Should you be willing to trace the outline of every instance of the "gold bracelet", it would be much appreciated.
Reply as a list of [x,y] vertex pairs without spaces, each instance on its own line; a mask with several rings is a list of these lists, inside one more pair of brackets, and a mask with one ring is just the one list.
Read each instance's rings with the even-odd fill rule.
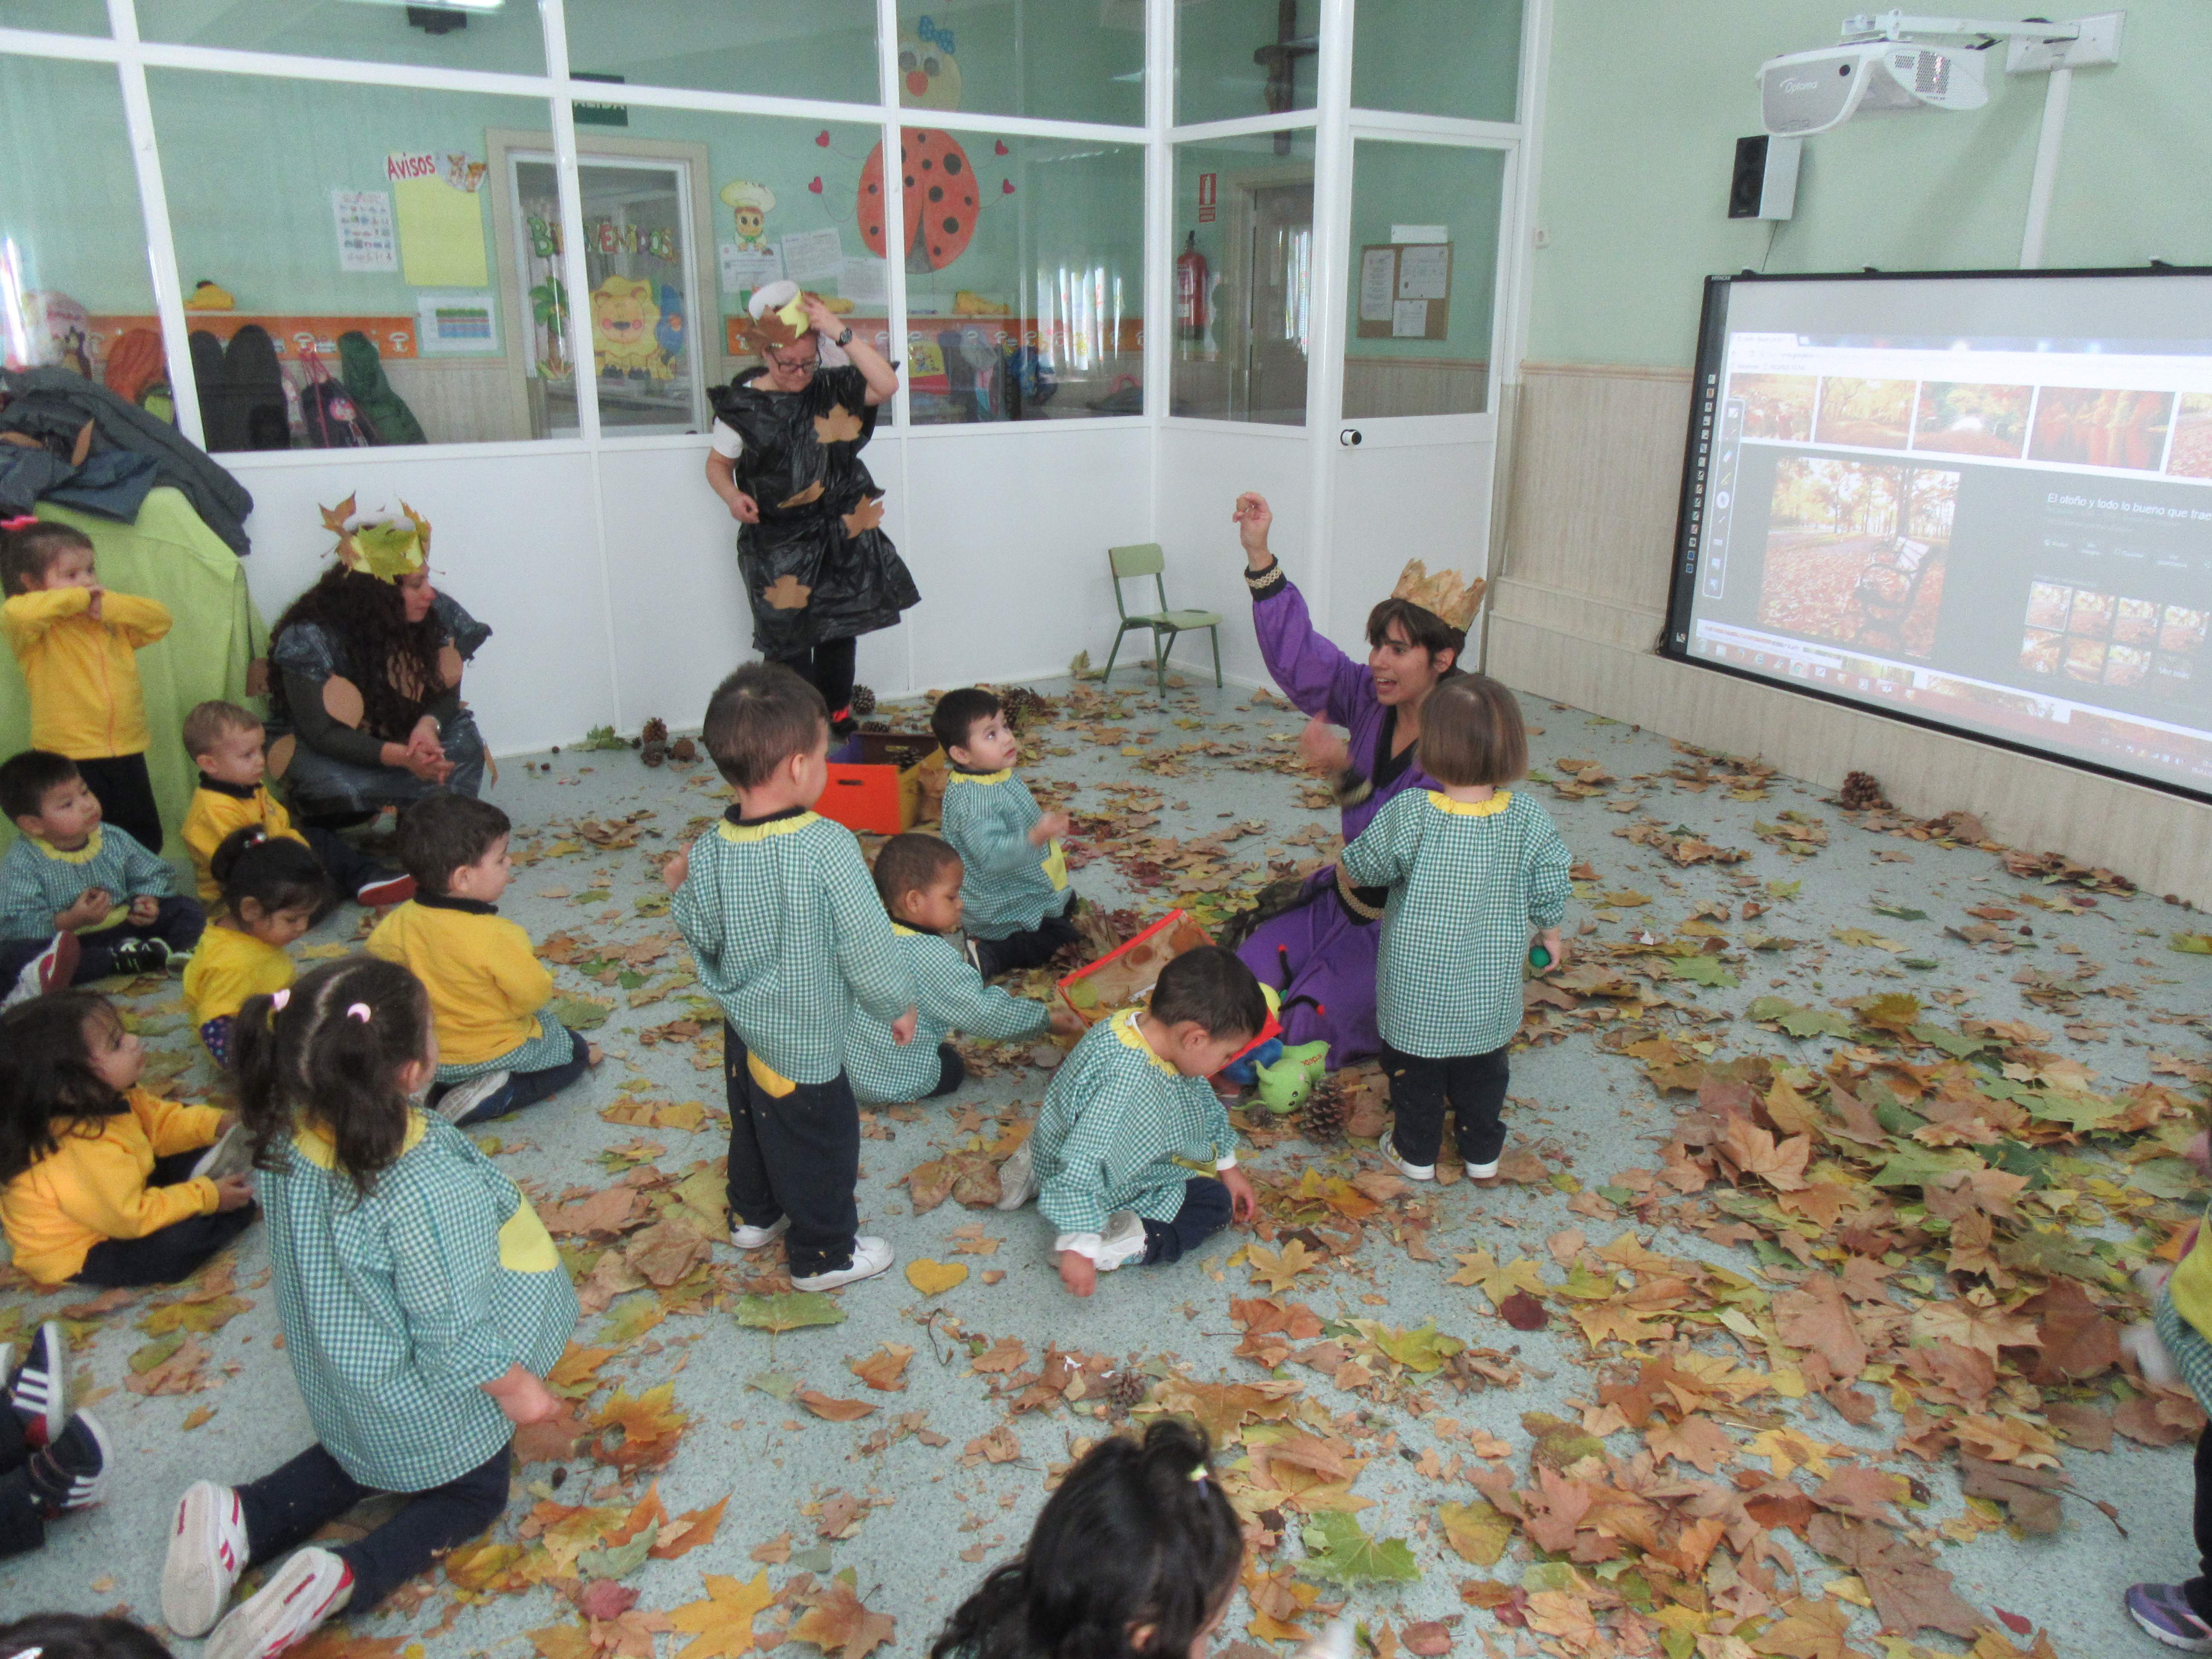
[[1279,559],[1273,559],[1267,567],[1258,572],[1248,571],[1244,578],[1249,587],[1255,591],[1261,590],[1273,584],[1282,574]]

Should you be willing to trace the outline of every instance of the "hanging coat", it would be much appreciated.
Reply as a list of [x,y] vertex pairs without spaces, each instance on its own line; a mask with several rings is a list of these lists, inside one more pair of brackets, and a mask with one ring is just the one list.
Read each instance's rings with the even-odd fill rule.
[[735,485],[758,502],[760,522],[739,526],[737,552],[755,618],[754,647],[768,658],[788,656],[822,643],[890,627],[920,599],[917,588],[893,544],[879,527],[882,495],[858,454],[873,433],[878,410],[866,401],[865,376],[851,365],[820,368],[800,392],[778,394],[738,380],[710,394],[718,417],[742,437],[744,449],[732,467]]

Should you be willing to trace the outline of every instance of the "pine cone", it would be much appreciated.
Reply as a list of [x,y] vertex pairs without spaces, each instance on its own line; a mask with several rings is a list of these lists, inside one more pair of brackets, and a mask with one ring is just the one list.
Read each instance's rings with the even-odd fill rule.
[[647,767],[658,767],[663,764],[667,754],[667,731],[665,720],[656,717],[649,720],[643,725],[640,739],[641,758]]
[[892,729],[889,722],[882,720],[867,720],[860,722],[860,728],[862,732],[889,734]]
[[1853,771],[1847,775],[1839,792],[1838,804],[1845,811],[1867,811],[1887,807],[1890,805],[1879,781],[1871,775],[1863,771]]
[[657,716],[645,721],[641,733],[643,742],[647,744],[665,743],[668,737],[668,730],[665,720]]
[[673,758],[681,763],[690,763],[698,757],[698,748],[692,738],[686,737],[678,738],[670,746],[670,752]]
[[1009,726],[1018,731],[1025,728],[1033,718],[1040,719],[1051,714],[1051,706],[1044,697],[1030,688],[1013,685],[1000,691],[1000,699]]
[[1143,1402],[1150,1390],[1151,1382],[1143,1373],[1132,1370],[1120,1370],[1112,1373],[1106,1391],[1108,1400],[1117,1413],[1124,1413]]
[[854,688],[849,701],[849,708],[853,716],[864,716],[872,714],[878,706],[878,699],[872,690],[867,686],[856,684]]
[[1336,1145],[1343,1139],[1347,1110],[1334,1079],[1326,1079],[1316,1085],[1299,1112],[1299,1129],[1304,1138],[1318,1145]]

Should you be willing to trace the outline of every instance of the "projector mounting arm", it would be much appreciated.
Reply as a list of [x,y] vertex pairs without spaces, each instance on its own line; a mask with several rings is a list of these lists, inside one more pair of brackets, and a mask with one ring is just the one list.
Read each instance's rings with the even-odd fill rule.
[[1845,44],[1883,40],[1899,41],[1927,35],[1969,37],[1989,44],[2003,38],[2057,42],[2080,39],[2080,23],[2057,23],[2043,21],[2002,21],[1960,17],[1917,16],[1893,10],[1881,15],[1856,14],[1844,20],[1840,38]]

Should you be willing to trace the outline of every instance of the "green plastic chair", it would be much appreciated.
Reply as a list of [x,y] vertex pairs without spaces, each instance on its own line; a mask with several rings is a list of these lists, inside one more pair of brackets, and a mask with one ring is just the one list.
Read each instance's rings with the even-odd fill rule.
[[[1164,584],[1164,556],[1159,544],[1142,544],[1109,548],[1109,556],[1120,626],[1101,682],[1109,678],[1121,641],[1131,630],[1150,629],[1154,641],[1154,662],[1158,694],[1165,695],[1165,662],[1176,638],[1182,632],[1205,630],[1211,637],[1217,689],[1222,686],[1218,629],[1223,619],[1219,613],[1204,610],[1169,610]],[[1153,576],[1159,609],[1152,613],[1130,614],[1123,603],[1121,583],[1127,579],[1139,579],[1147,574]]]

